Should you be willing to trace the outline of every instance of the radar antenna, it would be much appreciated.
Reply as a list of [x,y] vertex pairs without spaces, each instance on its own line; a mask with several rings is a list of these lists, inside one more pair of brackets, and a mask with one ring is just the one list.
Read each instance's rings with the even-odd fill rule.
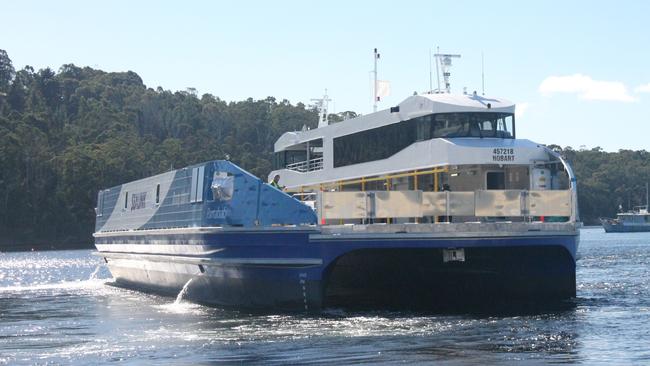
[[325,89],[325,92],[322,98],[314,98],[310,100],[314,102],[315,107],[318,109],[319,115],[319,119],[318,128],[323,127],[328,125],[328,101],[332,101],[327,94],[327,89]]
[[[450,76],[450,68],[452,65],[452,58],[459,58],[462,56],[458,54],[445,54],[438,53],[434,54],[435,59],[436,57],[437,66],[439,65],[442,70],[445,87],[445,92],[450,94],[450,84],[449,80]],[[439,87],[437,93],[441,93],[442,92]]]

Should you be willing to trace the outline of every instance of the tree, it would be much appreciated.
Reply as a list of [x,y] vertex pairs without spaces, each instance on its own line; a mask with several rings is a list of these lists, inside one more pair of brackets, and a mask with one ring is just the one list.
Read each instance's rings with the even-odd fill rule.
[[0,111],[0,233],[0,242],[21,242],[33,244],[41,241],[82,242],[90,244],[94,220],[93,208],[97,190],[202,161],[229,157],[256,175],[265,176],[270,172],[273,143],[283,132],[301,129],[304,124],[315,128],[317,115],[302,104],[294,105],[285,100],[279,102],[274,98],[227,103],[208,93],[198,98],[195,90],[172,92],[159,87],[154,90],[146,87],[139,76],[132,71],[111,73],[66,63],[55,72],[50,67],[35,71],[30,66],[14,73],[10,58],[4,52],[0,57],[5,71],[2,76],[8,91]]
[[9,90],[12,81],[15,75],[15,71],[11,61],[6,51],[1,49],[0,50],[0,92],[6,94]]

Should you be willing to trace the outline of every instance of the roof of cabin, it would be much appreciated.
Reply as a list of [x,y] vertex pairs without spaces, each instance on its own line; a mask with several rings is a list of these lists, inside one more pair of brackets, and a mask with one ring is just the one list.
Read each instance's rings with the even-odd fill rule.
[[399,104],[399,112],[391,112],[390,108],[319,128],[303,131],[286,132],[275,143],[275,151],[279,151],[302,142],[325,137],[335,137],[342,136],[365,130],[371,129],[435,113],[474,112],[492,112],[515,113],[515,104],[504,99],[468,94],[423,94],[408,97]]

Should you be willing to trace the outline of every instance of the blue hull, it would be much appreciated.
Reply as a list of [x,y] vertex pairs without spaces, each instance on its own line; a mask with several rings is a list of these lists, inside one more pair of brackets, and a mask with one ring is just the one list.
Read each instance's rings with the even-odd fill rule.
[[[413,234],[339,235],[323,235],[317,230],[235,230],[231,232],[195,234],[111,236],[97,239],[96,243],[107,262],[118,284],[176,296],[186,282],[192,279],[186,297],[192,301],[225,307],[310,311],[332,306],[373,308],[439,309],[515,302],[559,300],[575,297],[575,260],[578,243],[578,235],[523,235],[486,238],[436,238]],[[443,261],[443,249],[463,248],[465,261]],[[160,254],[162,249],[174,248],[174,253]]]
[[424,309],[475,304],[572,298],[575,294],[575,261],[579,235],[572,223],[530,223],[522,222],[427,224],[317,225],[318,219],[313,208],[262,181],[228,161],[211,161],[99,191],[95,235],[98,254],[105,259],[117,283],[126,286],[175,295],[189,282],[186,296],[193,301],[227,307],[312,311],[327,306]]

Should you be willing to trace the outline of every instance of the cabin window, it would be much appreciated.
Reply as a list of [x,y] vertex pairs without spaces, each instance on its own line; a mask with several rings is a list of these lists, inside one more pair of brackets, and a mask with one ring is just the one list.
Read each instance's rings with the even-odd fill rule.
[[428,116],[419,117],[415,119],[416,126],[417,132],[417,141],[422,141],[431,139],[432,135],[432,121],[433,115],[426,115]]
[[274,158],[274,169],[281,169],[285,168],[302,172],[318,170],[322,169],[323,163],[323,138],[310,140],[288,148],[282,151],[276,152]]
[[104,191],[99,190],[101,191],[98,192],[97,203],[97,209],[96,216],[101,216],[103,215],[104,195]]
[[127,190],[125,193],[124,208],[125,209],[129,208],[128,207],[128,198],[129,194]]
[[160,184],[157,184],[156,188],[155,203],[158,204],[160,203]]
[[284,157],[285,151],[279,151],[274,153],[273,162],[273,170],[276,170],[284,168]]
[[305,150],[287,150],[289,151],[285,151],[285,161],[284,159],[285,166],[288,165],[298,163],[307,160],[307,151]]
[[437,138],[470,137],[479,137],[514,138],[514,117],[512,114],[500,113],[476,112],[478,113],[446,113],[434,115],[431,125],[431,130],[432,137]]
[[486,177],[486,190],[505,190],[505,172],[487,172]]
[[202,167],[197,167],[192,169],[192,173],[190,195],[190,202],[192,203],[203,202],[203,192],[204,178],[205,166],[200,166]]
[[338,167],[378,160],[387,158],[402,150],[416,141],[417,133],[416,125],[413,120],[409,120],[372,129],[340,137],[334,139],[334,167]]
[[510,115],[506,115],[499,117],[496,121],[496,131],[497,137],[510,138],[514,138],[515,133],[514,128],[514,116]]

